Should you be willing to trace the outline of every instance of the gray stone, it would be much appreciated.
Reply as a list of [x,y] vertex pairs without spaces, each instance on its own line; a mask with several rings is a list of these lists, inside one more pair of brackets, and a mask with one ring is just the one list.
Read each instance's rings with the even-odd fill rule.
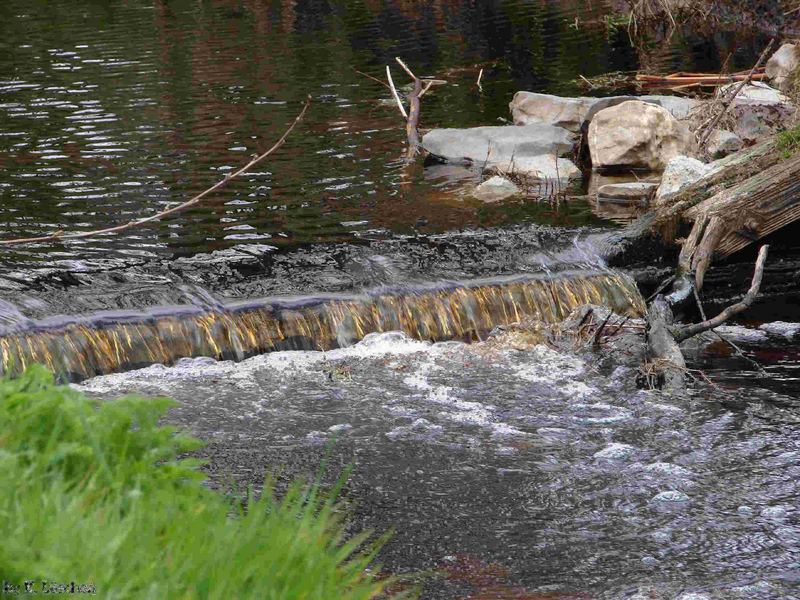
[[597,100],[592,98],[568,98],[545,94],[521,91],[515,94],[509,106],[512,114],[513,120],[516,125],[526,125],[534,123],[544,123],[564,128],[574,132],[578,132],[591,106]]
[[608,202],[624,204],[633,204],[642,206],[646,206],[659,184],[650,182],[629,182],[625,183],[606,184],[600,187],[597,191],[597,200],[600,202]]
[[[736,96],[734,102],[737,104],[744,104],[748,103],[759,104],[781,104],[790,103],[790,99],[780,91],[762,82],[753,82],[746,85]],[[739,83],[734,83],[721,87],[721,94],[731,93],[738,88]]]
[[758,329],[774,335],[779,335],[784,337],[790,339],[800,334],[800,323],[785,322],[780,321],[763,324]]
[[626,444],[616,443],[612,443],[603,449],[597,452],[593,455],[595,459],[615,461],[628,459],[634,455],[636,451],[634,447]]
[[669,161],[676,156],[689,153],[693,147],[693,138],[686,126],[681,123],[664,108],[639,101],[629,101],[602,110],[595,115],[589,127],[588,141],[593,167],[597,169],[636,167],[657,170],[664,169]]
[[768,61],[766,65],[766,75],[774,86],[781,90],[786,91],[790,86],[790,82],[792,74],[800,65],[800,49],[797,45],[788,43],[782,45],[773,55]]
[[716,129],[710,135],[706,143],[706,149],[710,157],[715,160],[720,159],[740,151],[744,147],[744,142],[739,136],[732,132]]
[[527,157],[545,155],[561,156],[571,152],[575,141],[571,133],[561,128],[545,124],[534,124],[523,126],[489,126],[464,129],[435,129],[424,135],[422,142],[423,147],[434,155],[450,161],[466,160],[478,164],[500,164]]
[[670,112],[677,120],[682,121],[688,119],[696,108],[704,103],[698,100],[676,96],[660,95],[646,95],[638,98],[639,100],[660,106]]
[[473,192],[473,196],[485,202],[496,202],[520,193],[520,190],[514,183],[503,177],[498,176],[494,176],[479,185]]
[[567,182],[579,178],[581,173],[577,166],[570,160],[566,158],[557,158],[553,155],[538,155],[534,156],[520,157],[514,156],[512,160],[498,163],[492,166],[493,170],[501,174],[521,174],[533,179],[556,180]]
[[681,155],[671,159],[665,168],[661,183],[656,193],[655,204],[657,206],[664,204],[666,200],[686,186],[700,179],[710,171],[712,168],[696,159],[686,156]]
[[654,95],[640,96],[619,96],[603,98],[580,97],[570,98],[538,93],[521,91],[516,93],[509,106],[515,124],[522,125],[541,123],[553,125],[577,132],[601,110],[629,101],[640,101],[663,107],[679,120],[687,119],[691,113],[701,102],[696,100],[674,96]]

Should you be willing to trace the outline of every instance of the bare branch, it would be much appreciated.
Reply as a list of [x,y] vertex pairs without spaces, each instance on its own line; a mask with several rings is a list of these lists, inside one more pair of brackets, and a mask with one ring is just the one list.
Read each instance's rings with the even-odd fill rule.
[[484,69],[482,68],[481,67],[477,80],[477,86],[480,92],[481,90],[482,92],[482,87],[481,82],[483,74]]
[[716,117],[708,126],[703,135],[698,141],[699,146],[702,148],[706,143],[720,119],[725,115],[733,104],[736,97],[751,80],[755,72],[761,65],[774,44],[775,40],[774,37],[761,54],[757,62],[745,78],[741,81],[728,100],[722,111]]
[[742,312],[751,306],[755,300],[759,292],[760,287],[769,246],[765,245],[760,248],[755,267],[753,278],[749,290],[741,301],[728,307],[715,317],[696,324],[675,328],[672,333],[677,342],[681,342],[705,331],[716,328],[732,317]]
[[378,83],[386,88],[391,90],[391,88],[388,84],[373,76],[359,70],[355,70],[356,73],[361,75]]
[[401,99],[394,84],[389,66],[387,64],[386,69],[387,78],[389,83],[390,89],[398,105],[400,111],[402,115],[407,121],[408,115],[404,107]]
[[237,171],[231,174],[226,174],[224,178],[209,188],[189,200],[178,205],[148,217],[104,229],[77,233],[65,233],[61,230],[49,235],[44,236],[6,240],[0,240],[0,245],[8,245],[54,241],[58,240],[81,239],[109,233],[116,233],[137,227],[147,223],[159,220],[169,215],[183,211],[198,204],[203,198],[227,185],[230,181],[247,172],[254,166],[269,156],[283,145],[290,134],[304,116],[311,102],[311,98],[309,95],[301,111],[289,127],[275,144],[265,152],[257,156]]
[[398,57],[395,58],[398,63],[413,80],[418,80],[417,76],[413,73],[407,65]]

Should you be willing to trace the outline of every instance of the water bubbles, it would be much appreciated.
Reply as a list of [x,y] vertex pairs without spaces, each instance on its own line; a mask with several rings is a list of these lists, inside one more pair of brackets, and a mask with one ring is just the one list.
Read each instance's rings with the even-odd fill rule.
[[597,452],[593,455],[595,459],[614,461],[622,461],[631,458],[636,452],[636,448],[627,444],[613,443],[602,450]]
[[685,504],[690,501],[689,497],[683,492],[676,490],[668,490],[658,494],[651,499],[651,503],[658,504]]

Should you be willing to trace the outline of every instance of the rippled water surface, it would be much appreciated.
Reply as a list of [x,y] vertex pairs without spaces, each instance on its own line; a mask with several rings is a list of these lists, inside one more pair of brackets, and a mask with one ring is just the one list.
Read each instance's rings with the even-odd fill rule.
[[[260,0],[87,2],[28,0],[5,0],[0,5],[0,214],[5,236],[88,230],[153,213],[204,189],[277,139],[310,94],[314,105],[301,128],[275,157],[195,210],[169,221],[116,236],[4,253],[5,263],[105,256],[116,251],[134,255],[189,253],[244,243],[296,246],[314,242],[530,221],[573,225],[599,221],[583,203],[558,208],[532,202],[487,206],[454,192],[459,174],[448,168],[404,167],[402,123],[385,88],[356,73],[356,69],[381,78],[384,66],[400,55],[422,75],[448,80],[424,99],[422,127],[488,125],[509,117],[507,105],[517,89],[578,93],[577,76],[632,69],[643,63],[650,69],[715,68],[734,48],[733,64],[748,64],[754,42],[731,45],[724,34],[708,39],[677,34],[669,44],[633,50],[627,33],[610,15],[607,2],[360,2],[356,1],[270,2]],[[479,69],[483,68],[482,92],[475,86]]]
[[396,531],[382,559],[395,572],[437,569],[441,575],[428,582],[425,597],[532,598],[547,592],[571,597],[627,598],[640,591],[670,600],[685,592],[705,593],[704,598],[795,598],[800,587],[800,441],[797,397],[768,390],[769,382],[791,375],[776,359],[766,382],[752,381],[733,395],[712,387],[680,399],[635,389],[632,373],[625,367],[604,371],[593,357],[584,358],[510,340],[467,345],[452,342],[432,345],[391,333],[370,336],[353,348],[323,353],[273,353],[237,364],[198,359],[90,380],[83,389],[105,396],[129,392],[172,395],[181,403],[170,418],[212,441],[209,453],[217,480],[253,481],[275,465],[314,470],[327,442],[336,437],[333,465],[356,463],[349,489],[360,525]]
[[[130,1],[5,0],[0,3],[0,220],[4,237],[93,229],[149,215],[208,187],[278,139],[310,94],[312,109],[285,146],[257,169],[182,216],[114,236],[5,250],[0,261],[9,283],[0,317],[31,316],[177,303],[204,304],[211,295],[184,282],[233,297],[349,291],[376,286],[565,270],[576,265],[599,267],[580,226],[613,227],[582,200],[556,206],[530,201],[484,205],[459,193],[469,173],[450,167],[403,164],[403,124],[385,88],[355,71],[382,77],[384,66],[400,55],[420,74],[448,81],[423,99],[423,128],[494,124],[508,118],[508,102],[518,89],[578,94],[578,77],[641,68],[652,71],[717,70],[731,51],[730,68],[750,67],[764,40],[678,31],[669,41],[635,47],[606,1],[526,1],[176,0]],[[638,390],[630,368],[604,369],[597,359],[504,339],[471,344],[421,342],[395,332],[369,336],[353,347],[326,352],[276,352],[235,363],[198,358],[90,380],[81,387],[100,398],[129,393],[172,396],[180,402],[168,418],[211,442],[206,452],[213,483],[258,484],[266,471],[284,467],[286,476],[316,471],[332,437],[331,472],[355,464],[345,497],[353,501],[356,527],[396,531],[381,557],[390,572],[436,572],[425,584],[425,598],[629,598],[639,592],[650,598],[800,598],[800,448],[796,337],[751,329],[732,332],[748,357],[765,366],[765,375],[723,343],[693,355],[691,367],[704,368],[715,384],[695,384],[689,397],[676,399]],[[236,280],[222,253],[193,259],[210,263],[206,272],[192,267],[192,254],[231,247],[251,255],[238,265],[258,281]],[[121,255],[159,258],[123,272],[94,273],[90,259]],[[26,287],[30,269],[56,265],[53,282]]]

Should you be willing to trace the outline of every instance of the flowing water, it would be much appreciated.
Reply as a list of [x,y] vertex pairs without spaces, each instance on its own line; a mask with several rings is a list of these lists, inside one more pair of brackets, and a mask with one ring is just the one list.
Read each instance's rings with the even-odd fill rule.
[[[716,71],[731,53],[730,68],[748,68],[765,43],[761,34],[680,31],[668,40],[634,46],[609,1],[542,1],[176,0],[85,1],[3,0],[0,7],[0,206],[4,237],[89,230],[151,214],[206,188],[276,140],[310,94],[313,106],[301,126],[269,161],[189,213],[119,235],[6,249],[0,256],[0,349],[4,372],[42,361],[99,398],[131,393],[173,396],[179,403],[168,418],[211,442],[205,453],[213,484],[258,484],[266,473],[283,468],[283,478],[316,471],[334,437],[328,476],[348,464],[356,465],[344,496],[353,503],[354,527],[396,532],[380,557],[390,573],[435,573],[424,579],[424,598],[655,598],[800,598],[800,433],[796,344],[791,325],[728,332],[766,374],[722,344],[707,346],[693,354],[690,367],[703,369],[715,384],[696,383],[685,399],[637,390],[632,366],[610,364],[606,353],[571,352],[491,329],[526,318],[555,323],[582,302],[604,303],[635,318],[643,303],[628,278],[608,270],[592,254],[592,239],[615,225],[584,200],[483,204],[461,193],[479,175],[461,168],[403,163],[403,126],[385,88],[355,71],[382,77],[384,66],[400,55],[420,74],[447,80],[423,99],[422,127],[482,126],[508,119],[508,101],[520,89],[576,95],[581,77],[642,68],[654,71]],[[98,268],[103,260],[125,258],[125,269]],[[784,306],[783,319],[796,318],[794,306]]]

